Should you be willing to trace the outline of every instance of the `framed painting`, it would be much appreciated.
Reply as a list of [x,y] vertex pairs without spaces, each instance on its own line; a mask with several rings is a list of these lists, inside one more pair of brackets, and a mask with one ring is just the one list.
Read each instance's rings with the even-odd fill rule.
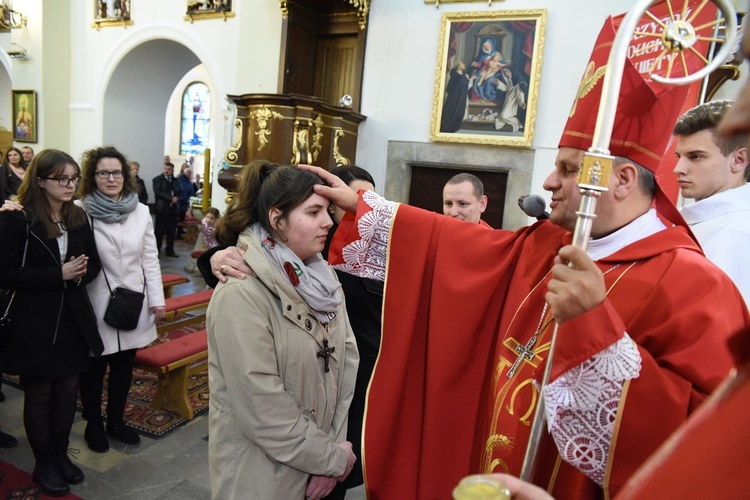
[[125,27],[133,25],[131,17],[131,0],[94,0],[94,20],[91,26],[98,30],[102,27],[108,27],[121,26]]
[[502,11],[449,13],[442,16],[432,111],[430,139],[435,141],[519,147],[531,147],[533,139],[542,63],[547,11],[543,9]]
[[186,0],[186,13],[183,19],[191,23],[195,20],[212,19],[223,19],[225,22],[227,18],[236,16],[232,9],[232,0]]
[[26,142],[37,143],[37,109],[36,92],[32,90],[12,90],[13,117],[13,141]]

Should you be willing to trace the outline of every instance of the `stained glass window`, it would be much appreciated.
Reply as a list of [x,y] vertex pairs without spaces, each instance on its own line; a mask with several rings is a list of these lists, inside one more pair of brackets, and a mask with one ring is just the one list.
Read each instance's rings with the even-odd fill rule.
[[209,89],[204,83],[194,82],[187,86],[184,92],[182,100],[181,135],[180,155],[191,155],[202,154],[208,146],[211,104],[211,97]]

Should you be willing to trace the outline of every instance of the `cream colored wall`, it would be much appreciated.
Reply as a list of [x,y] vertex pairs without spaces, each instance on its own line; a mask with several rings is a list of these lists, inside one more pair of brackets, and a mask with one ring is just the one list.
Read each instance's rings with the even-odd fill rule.
[[626,11],[635,0],[509,0],[494,3],[489,9],[486,2],[456,4],[426,5],[421,1],[406,2],[402,0],[374,0],[371,7],[361,112],[369,118],[361,125],[356,163],[370,170],[379,186],[383,186],[387,145],[389,140],[429,142],[430,124],[441,18],[443,14],[461,11],[495,11],[546,8],[548,12],[537,120],[533,147],[536,151],[533,192],[542,193],[541,183],[553,167],[557,143],[596,37],[607,15]]
[[[278,0],[234,1],[236,16],[224,22],[219,20],[184,22],[184,1],[132,0],[133,26],[92,29],[93,0],[25,0],[16,3],[30,19],[28,28],[13,31],[11,38],[29,51],[28,61],[2,59],[9,71],[13,87],[39,90],[40,132],[36,149],[51,146],[62,147],[78,158],[83,150],[101,143],[103,98],[113,72],[128,53],[148,40],[169,39],[186,46],[203,64],[203,75],[216,97],[212,113],[212,151],[217,162],[225,149],[234,142],[233,113],[223,96],[253,92],[274,93],[278,90],[282,20]],[[369,24],[361,111],[368,119],[360,127],[357,163],[371,171],[379,186],[383,186],[388,141],[428,142],[441,15],[452,12],[547,8],[548,16],[534,146],[535,156],[533,191],[542,194],[542,183],[553,164],[558,140],[593,43],[607,14],[626,12],[636,0],[505,0],[488,7],[486,2],[428,5],[419,0],[372,0]],[[52,46],[67,30],[70,42],[67,58],[64,45]],[[0,47],[8,48],[8,35],[0,35]],[[218,188],[214,199],[223,199],[224,192]],[[68,18],[68,26],[54,26]],[[69,97],[65,110],[65,92]]]

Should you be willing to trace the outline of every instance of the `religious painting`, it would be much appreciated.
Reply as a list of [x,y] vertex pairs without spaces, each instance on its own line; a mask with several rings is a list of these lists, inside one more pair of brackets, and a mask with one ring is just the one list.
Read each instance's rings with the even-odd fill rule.
[[234,17],[234,12],[232,12],[232,0],[186,0],[186,14],[184,19],[192,23],[194,20],[207,19],[212,19],[221,18],[225,20],[229,17]]
[[123,26],[125,27],[132,25],[131,14],[131,0],[94,0],[94,20],[91,26],[97,29],[102,27]]
[[13,118],[13,141],[26,142],[37,143],[37,107],[36,92],[32,90],[12,90]]
[[533,140],[546,26],[546,9],[481,12],[464,12],[444,14],[442,18],[434,92],[430,139],[434,141],[522,147],[531,147]]

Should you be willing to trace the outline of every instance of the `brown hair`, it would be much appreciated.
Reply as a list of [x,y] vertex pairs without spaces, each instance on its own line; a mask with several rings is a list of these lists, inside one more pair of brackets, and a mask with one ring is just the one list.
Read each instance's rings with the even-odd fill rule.
[[254,223],[260,223],[265,229],[273,234],[277,228],[272,227],[268,215],[270,210],[276,208],[282,213],[280,220],[285,219],[290,211],[305,201],[314,193],[313,186],[324,182],[319,177],[312,173],[293,166],[279,166],[264,160],[256,160],[244,167],[238,178],[236,195],[229,204],[224,216],[218,220],[214,234],[217,241],[224,244],[235,244],[240,232]]
[[113,158],[119,161],[123,175],[123,187],[122,194],[127,195],[131,193],[138,193],[138,189],[134,177],[131,172],[126,157],[112,146],[105,146],[84,151],[82,164],[83,170],[83,178],[78,190],[78,194],[81,198],[90,194],[97,189],[96,182],[96,168],[100,160],[106,158]]
[[[19,202],[24,205],[24,209],[31,214],[32,223],[41,222],[44,227],[49,238],[55,238],[61,236],[60,230],[52,219],[51,208],[45,191],[40,187],[38,179],[53,178],[61,175],[67,165],[73,165],[76,169],[76,175],[80,175],[81,171],[77,162],[69,155],[62,151],[51,149],[46,149],[35,155],[30,163],[18,192]],[[78,229],[86,225],[86,216],[84,211],[71,201],[62,203],[61,212],[61,220],[64,226],[69,229]]]

